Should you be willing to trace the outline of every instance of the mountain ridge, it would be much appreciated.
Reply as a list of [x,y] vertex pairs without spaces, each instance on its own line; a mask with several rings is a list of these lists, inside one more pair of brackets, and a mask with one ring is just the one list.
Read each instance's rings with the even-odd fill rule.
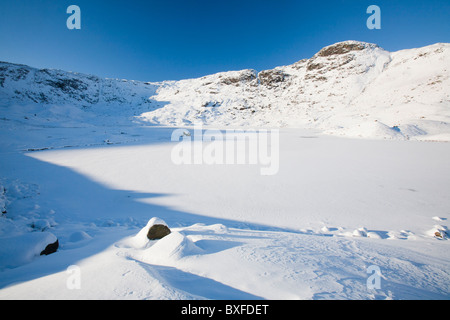
[[23,65],[0,62],[0,104],[4,106],[17,104],[66,105],[75,106],[94,113],[123,116],[145,123],[172,126],[190,126],[196,123],[213,126],[280,127],[301,127],[317,129],[325,133],[345,136],[369,138],[435,140],[450,140],[450,93],[444,89],[450,87],[450,43],[439,43],[424,47],[389,52],[375,44],[359,41],[349,40],[325,46],[309,59],[302,59],[292,64],[259,71],[252,69],[221,72],[197,78],[156,82],[101,78],[97,76],[53,69],[38,69]]

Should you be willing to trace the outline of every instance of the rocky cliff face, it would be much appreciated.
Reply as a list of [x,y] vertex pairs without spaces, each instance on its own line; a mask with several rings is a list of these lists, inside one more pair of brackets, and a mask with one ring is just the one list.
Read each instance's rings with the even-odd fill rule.
[[123,113],[145,122],[172,126],[191,125],[196,122],[216,126],[299,126],[319,129],[328,133],[367,137],[402,138],[420,138],[426,136],[445,140],[450,130],[450,44],[436,44],[422,48],[405,50],[391,53],[374,44],[352,41],[347,41],[325,47],[312,57],[290,65],[262,71],[248,70],[223,72],[194,79],[156,83],[110,79],[101,79],[95,76],[47,69],[40,70],[25,66],[0,62],[0,103],[4,105],[32,103],[46,105],[52,104],[76,106],[94,111],[109,106],[108,113],[134,109],[132,113]]

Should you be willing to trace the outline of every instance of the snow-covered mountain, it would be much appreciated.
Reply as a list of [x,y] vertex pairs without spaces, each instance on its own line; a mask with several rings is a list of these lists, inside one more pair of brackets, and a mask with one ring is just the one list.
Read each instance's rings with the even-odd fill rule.
[[102,79],[96,76],[50,69],[36,69],[29,66],[0,62],[0,84],[3,103],[10,101],[28,103],[51,104],[71,104],[86,108],[96,105],[103,104],[129,104],[138,105],[146,102],[147,98],[155,93],[155,87],[147,83],[115,79]]
[[440,43],[421,48],[403,50],[391,53],[374,44],[354,41],[345,41],[325,47],[309,59],[303,59],[293,64],[259,72],[250,69],[217,73],[199,78],[155,83],[114,79],[102,79],[96,76],[48,69],[37,69],[22,65],[0,62],[0,102],[3,106],[17,104],[66,105],[99,115],[113,115],[126,116],[156,124],[175,126],[189,126],[198,122],[213,126],[237,126],[304,127],[318,129],[326,133],[357,137],[432,140],[450,140],[450,47],[449,43]]

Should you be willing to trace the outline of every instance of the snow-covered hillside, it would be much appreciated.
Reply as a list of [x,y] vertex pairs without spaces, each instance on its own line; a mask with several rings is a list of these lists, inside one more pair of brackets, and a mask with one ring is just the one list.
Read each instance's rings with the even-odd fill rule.
[[450,44],[441,43],[421,48],[405,50],[391,53],[374,44],[352,41],[345,41],[325,47],[312,57],[293,64],[259,72],[254,70],[228,71],[193,79],[155,83],[100,78],[93,76],[47,69],[39,70],[24,66],[0,63],[0,101],[5,105],[35,103],[46,105],[69,105],[92,111],[97,115],[119,114],[132,117],[155,124],[174,126],[188,126],[198,123],[215,126],[257,126],[314,128],[330,134],[369,138],[434,140],[450,140]]
[[199,121],[207,124],[223,126],[230,125],[307,127],[322,130],[326,133],[368,138],[433,139],[448,139],[450,114],[450,44],[442,44],[391,53],[373,44],[349,41],[325,47],[311,58],[286,66],[259,72],[248,70],[221,73],[196,79],[165,83],[153,99],[168,103],[162,108],[143,114],[143,118],[155,123],[174,125],[187,125]]
[[150,83],[115,79],[102,79],[96,76],[50,69],[36,69],[28,66],[9,63],[5,62],[0,62],[0,74],[1,102],[11,104],[11,102],[22,103],[36,103],[45,105],[49,104],[58,105],[74,105],[83,108],[89,108],[95,105],[109,104],[120,105],[122,104],[138,106],[142,104],[148,103],[148,97],[155,93],[155,86]]

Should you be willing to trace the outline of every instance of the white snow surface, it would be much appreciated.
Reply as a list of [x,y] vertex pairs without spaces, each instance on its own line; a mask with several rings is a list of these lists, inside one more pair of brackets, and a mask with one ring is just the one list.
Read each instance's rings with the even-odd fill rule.
[[[197,79],[152,83],[107,79],[3,63],[0,74],[0,299],[366,299],[450,299],[450,262],[448,228],[450,202],[449,95],[449,43],[390,53],[374,45],[349,41],[344,46],[327,46],[312,58],[262,74],[251,70],[221,73]],[[261,175],[258,164],[175,164],[170,157],[177,143],[170,140],[176,125],[192,133],[191,123],[203,121],[204,129],[279,127],[279,171],[273,175]],[[148,227],[156,223],[168,225],[172,233],[159,240],[147,240]],[[370,288],[371,265],[381,270],[380,288]],[[40,252],[57,238],[60,246],[54,254],[40,256]],[[329,55],[339,49],[349,52]]]

